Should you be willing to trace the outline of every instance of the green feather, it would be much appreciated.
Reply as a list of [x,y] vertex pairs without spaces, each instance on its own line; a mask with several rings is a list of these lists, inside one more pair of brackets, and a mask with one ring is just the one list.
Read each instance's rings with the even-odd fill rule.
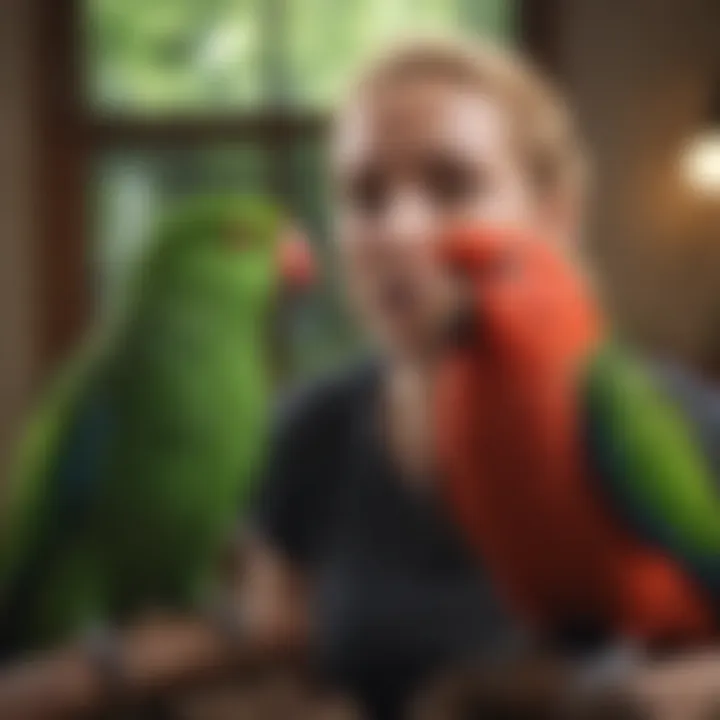
[[669,552],[694,568],[706,579],[714,583],[720,579],[720,494],[711,467],[688,421],[657,384],[651,374],[618,345],[608,344],[593,359],[588,368],[585,387],[585,399],[592,454],[600,470],[600,480],[626,514],[652,539],[663,544]]

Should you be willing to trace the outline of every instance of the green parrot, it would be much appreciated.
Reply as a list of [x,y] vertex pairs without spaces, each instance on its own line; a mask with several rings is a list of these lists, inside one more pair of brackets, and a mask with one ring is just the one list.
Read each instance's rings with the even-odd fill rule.
[[217,577],[218,558],[248,498],[265,445],[266,415],[270,391],[268,335],[284,269],[291,273],[298,265],[299,249],[288,252],[281,240],[282,213],[271,202],[255,197],[200,197],[188,201],[164,218],[129,284],[126,301],[72,359],[30,423],[5,495],[0,524],[0,651],[6,657],[83,633],[93,625],[107,627],[149,607],[189,608],[204,602]]

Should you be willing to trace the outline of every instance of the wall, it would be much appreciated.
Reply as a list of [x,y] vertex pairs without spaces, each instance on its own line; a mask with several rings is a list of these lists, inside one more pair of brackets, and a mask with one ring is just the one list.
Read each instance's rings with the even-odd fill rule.
[[625,328],[652,345],[676,347],[689,354],[720,355],[720,198],[702,198],[688,189],[677,169],[684,142],[703,125],[711,84],[720,82],[720,2],[713,0],[558,0],[559,33],[556,57],[561,77],[574,102],[594,156],[595,200],[589,231],[591,247],[600,268],[607,301]]
[[9,447],[16,432],[19,417],[28,399],[34,372],[34,315],[32,301],[33,228],[31,124],[32,99],[31,95],[30,28],[29,3],[19,0],[4,0],[0,4],[0,95],[3,104],[0,116],[0,478],[6,466]]

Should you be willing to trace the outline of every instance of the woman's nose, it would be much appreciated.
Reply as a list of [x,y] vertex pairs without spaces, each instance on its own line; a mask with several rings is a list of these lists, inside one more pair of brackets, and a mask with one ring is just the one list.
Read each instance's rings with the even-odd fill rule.
[[396,193],[386,212],[385,225],[385,239],[398,249],[415,247],[429,243],[433,236],[435,229],[435,223],[432,211],[419,193],[408,191]]

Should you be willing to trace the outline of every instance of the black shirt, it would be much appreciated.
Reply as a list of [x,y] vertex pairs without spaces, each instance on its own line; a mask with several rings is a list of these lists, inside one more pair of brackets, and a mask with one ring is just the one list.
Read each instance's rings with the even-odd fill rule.
[[394,468],[373,422],[379,389],[379,371],[372,365],[322,383],[292,399],[279,420],[268,473],[262,488],[256,515],[260,531],[271,544],[308,572],[314,593],[312,601],[316,658],[331,680],[352,693],[374,718],[395,718],[426,677],[472,658],[497,656],[513,647],[518,636],[502,612],[476,560],[470,557],[436,497],[408,487]]

